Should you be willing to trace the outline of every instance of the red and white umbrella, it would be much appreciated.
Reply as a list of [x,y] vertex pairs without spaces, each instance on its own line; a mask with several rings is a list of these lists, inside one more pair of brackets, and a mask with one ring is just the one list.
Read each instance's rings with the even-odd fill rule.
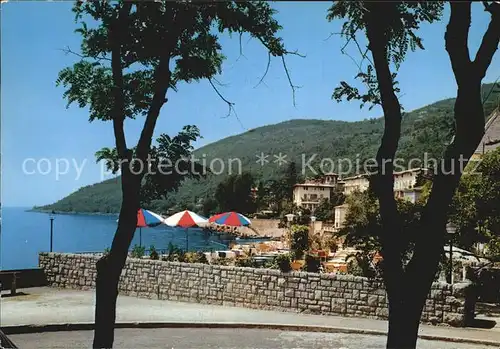
[[206,225],[209,220],[195,213],[188,210],[186,210],[174,214],[164,220],[164,223],[170,226],[175,227],[189,228],[192,227],[198,227]]
[[164,220],[164,223],[172,227],[180,227],[186,229],[186,253],[188,250],[188,228],[197,227],[202,227],[208,224],[208,219],[205,218],[189,210],[185,210],[174,214]]
[[[163,217],[158,214],[148,210],[141,208],[139,208],[137,212],[137,223],[136,228],[139,228],[139,246],[142,246],[142,228],[151,227],[155,227],[161,224],[165,224]],[[118,224],[119,219],[115,220]]]

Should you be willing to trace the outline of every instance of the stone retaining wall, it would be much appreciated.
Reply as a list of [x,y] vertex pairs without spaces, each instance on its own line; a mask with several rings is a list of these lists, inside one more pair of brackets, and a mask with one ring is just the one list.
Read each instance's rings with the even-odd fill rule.
[[[275,309],[309,313],[386,319],[388,314],[386,294],[381,281],[347,275],[336,275],[299,272],[282,273],[278,270],[266,269],[259,269],[134,259],[128,259],[120,280],[120,294],[149,298],[245,307],[263,309]],[[97,256],[72,254],[48,253],[41,253],[39,257],[39,265],[45,271],[49,284],[55,287],[85,289],[95,288]],[[464,284],[451,285],[442,283],[434,283],[423,312],[422,322],[443,323],[459,326],[464,324],[466,310]]]
[[252,229],[245,227],[241,227],[237,229],[245,234],[251,235],[255,232],[257,232],[259,236],[281,237],[285,234],[286,230],[283,228],[279,228],[278,225],[280,221],[279,219],[252,219]]

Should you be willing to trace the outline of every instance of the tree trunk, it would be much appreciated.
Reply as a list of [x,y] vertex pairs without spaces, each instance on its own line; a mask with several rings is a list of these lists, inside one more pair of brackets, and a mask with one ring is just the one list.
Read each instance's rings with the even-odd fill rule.
[[95,326],[93,348],[112,348],[114,340],[114,328],[116,316],[116,303],[118,294],[119,280],[128,255],[129,248],[135,232],[137,223],[137,211],[139,208],[139,201],[140,179],[136,178],[131,174],[125,171],[122,176],[122,182],[123,200],[119,218],[118,225],[109,254],[101,258],[97,263],[96,293],[95,316]]
[[389,319],[387,347],[391,349],[395,348],[399,349],[414,348],[416,344],[416,336],[412,334],[415,328],[418,330],[419,318],[415,322],[414,317],[409,317],[407,303],[408,292],[401,258],[405,242],[403,238],[402,226],[394,194],[393,164],[401,132],[401,107],[394,91],[394,84],[387,57],[388,38],[385,34],[387,24],[379,20],[389,11],[393,10],[394,3],[371,3],[366,5],[368,9],[366,16],[367,25],[366,30],[380,92],[380,97],[384,115],[384,133],[376,157],[378,171],[371,179],[370,185],[379,200],[381,222],[383,233],[380,237],[382,246],[381,253],[383,257],[383,277],[388,297]]
[[[366,3],[366,26],[369,48],[372,53],[384,113],[385,125],[383,138],[377,156],[379,171],[371,184],[379,200],[383,232],[381,239],[384,262],[384,278],[389,304],[389,324],[387,348],[410,349],[416,348],[421,315],[443,251],[446,224],[448,209],[462,174],[463,169],[479,143],[484,132],[484,117],[481,92],[481,83],[491,62],[500,40],[500,4],[492,3],[485,9],[492,14],[492,19],[484,36],[474,62],[470,61],[468,46],[468,34],[471,18],[471,3],[450,3],[451,13],[445,37],[446,45],[458,87],[454,110],[456,126],[454,141],[447,148],[434,181],[431,193],[421,219],[421,231],[415,244],[413,255],[407,266],[403,268],[401,257],[405,243],[400,220],[393,194],[392,165],[400,135],[401,113],[398,100],[394,92],[390,70],[387,58],[387,36],[384,35],[387,23],[379,20],[393,9],[394,3]],[[382,166],[384,161],[389,161],[386,167]],[[386,173],[380,172],[381,167]]]
[[[389,315],[389,325],[386,349],[412,349],[416,348],[418,336],[418,331],[420,323],[421,311],[417,311],[418,306],[415,301],[408,296],[404,296],[405,302],[399,306],[399,310]],[[421,304],[423,307],[424,303]]]
[[422,257],[427,258],[427,262],[422,263],[417,271],[407,268],[402,279],[393,279],[390,281],[399,283],[400,287],[395,290],[391,290],[389,300],[389,326],[387,344],[387,349],[412,349],[416,348],[418,333],[422,312],[438,267],[440,253],[431,250],[442,250],[442,244],[436,244],[433,247],[429,246],[428,253]]

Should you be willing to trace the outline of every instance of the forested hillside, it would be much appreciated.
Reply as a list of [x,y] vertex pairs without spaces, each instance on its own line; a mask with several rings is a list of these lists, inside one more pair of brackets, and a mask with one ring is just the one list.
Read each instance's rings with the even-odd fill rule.
[[[383,130],[383,118],[352,122],[304,119],[287,121],[277,124],[260,127],[235,136],[229,137],[197,149],[194,154],[197,158],[206,159],[208,165],[213,158],[221,158],[227,168],[221,175],[210,175],[201,181],[189,180],[185,181],[178,192],[169,194],[168,198],[154,201],[151,208],[163,212],[172,207],[176,209],[192,208],[207,197],[212,196],[218,183],[227,177],[229,159],[240,159],[243,171],[248,171],[263,180],[274,179],[279,176],[283,168],[276,163],[273,155],[284,154],[286,162],[295,161],[299,170],[303,166],[302,155],[307,160],[315,154],[318,161],[323,158],[337,159],[346,158],[354,161],[359,158],[361,162],[365,159],[374,156],[379,145]],[[398,157],[408,160],[412,158],[422,159],[426,151],[429,157],[439,157],[447,143],[451,140],[453,120],[453,112],[454,98],[449,98],[404,114],[400,144]],[[71,212],[96,212],[107,213],[118,212],[121,204],[120,179],[116,178],[84,187],[55,203],[37,209]],[[500,87],[493,88],[493,84],[484,85],[483,91],[485,98],[485,112],[488,116],[499,105]],[[269,162],[262,166],[255,161],[261,152],[267,155]],[[219,171],[220,163],[214,163],[214,170]],[[238,169],[234,161],[232,168],[233,173]],[[340,170],[335,166],[334,171]]]

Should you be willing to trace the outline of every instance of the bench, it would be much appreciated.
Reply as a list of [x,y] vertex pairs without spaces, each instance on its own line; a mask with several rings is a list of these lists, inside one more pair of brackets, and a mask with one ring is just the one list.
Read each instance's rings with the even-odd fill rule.
[[11,296],[15,296],[17,292],[17,282],[18,274],[21,272],[15,271],[0,271],[0,278],[4,279],[4,277],[9,279],[9,277],[11,282],[10,287],[10,294]]

